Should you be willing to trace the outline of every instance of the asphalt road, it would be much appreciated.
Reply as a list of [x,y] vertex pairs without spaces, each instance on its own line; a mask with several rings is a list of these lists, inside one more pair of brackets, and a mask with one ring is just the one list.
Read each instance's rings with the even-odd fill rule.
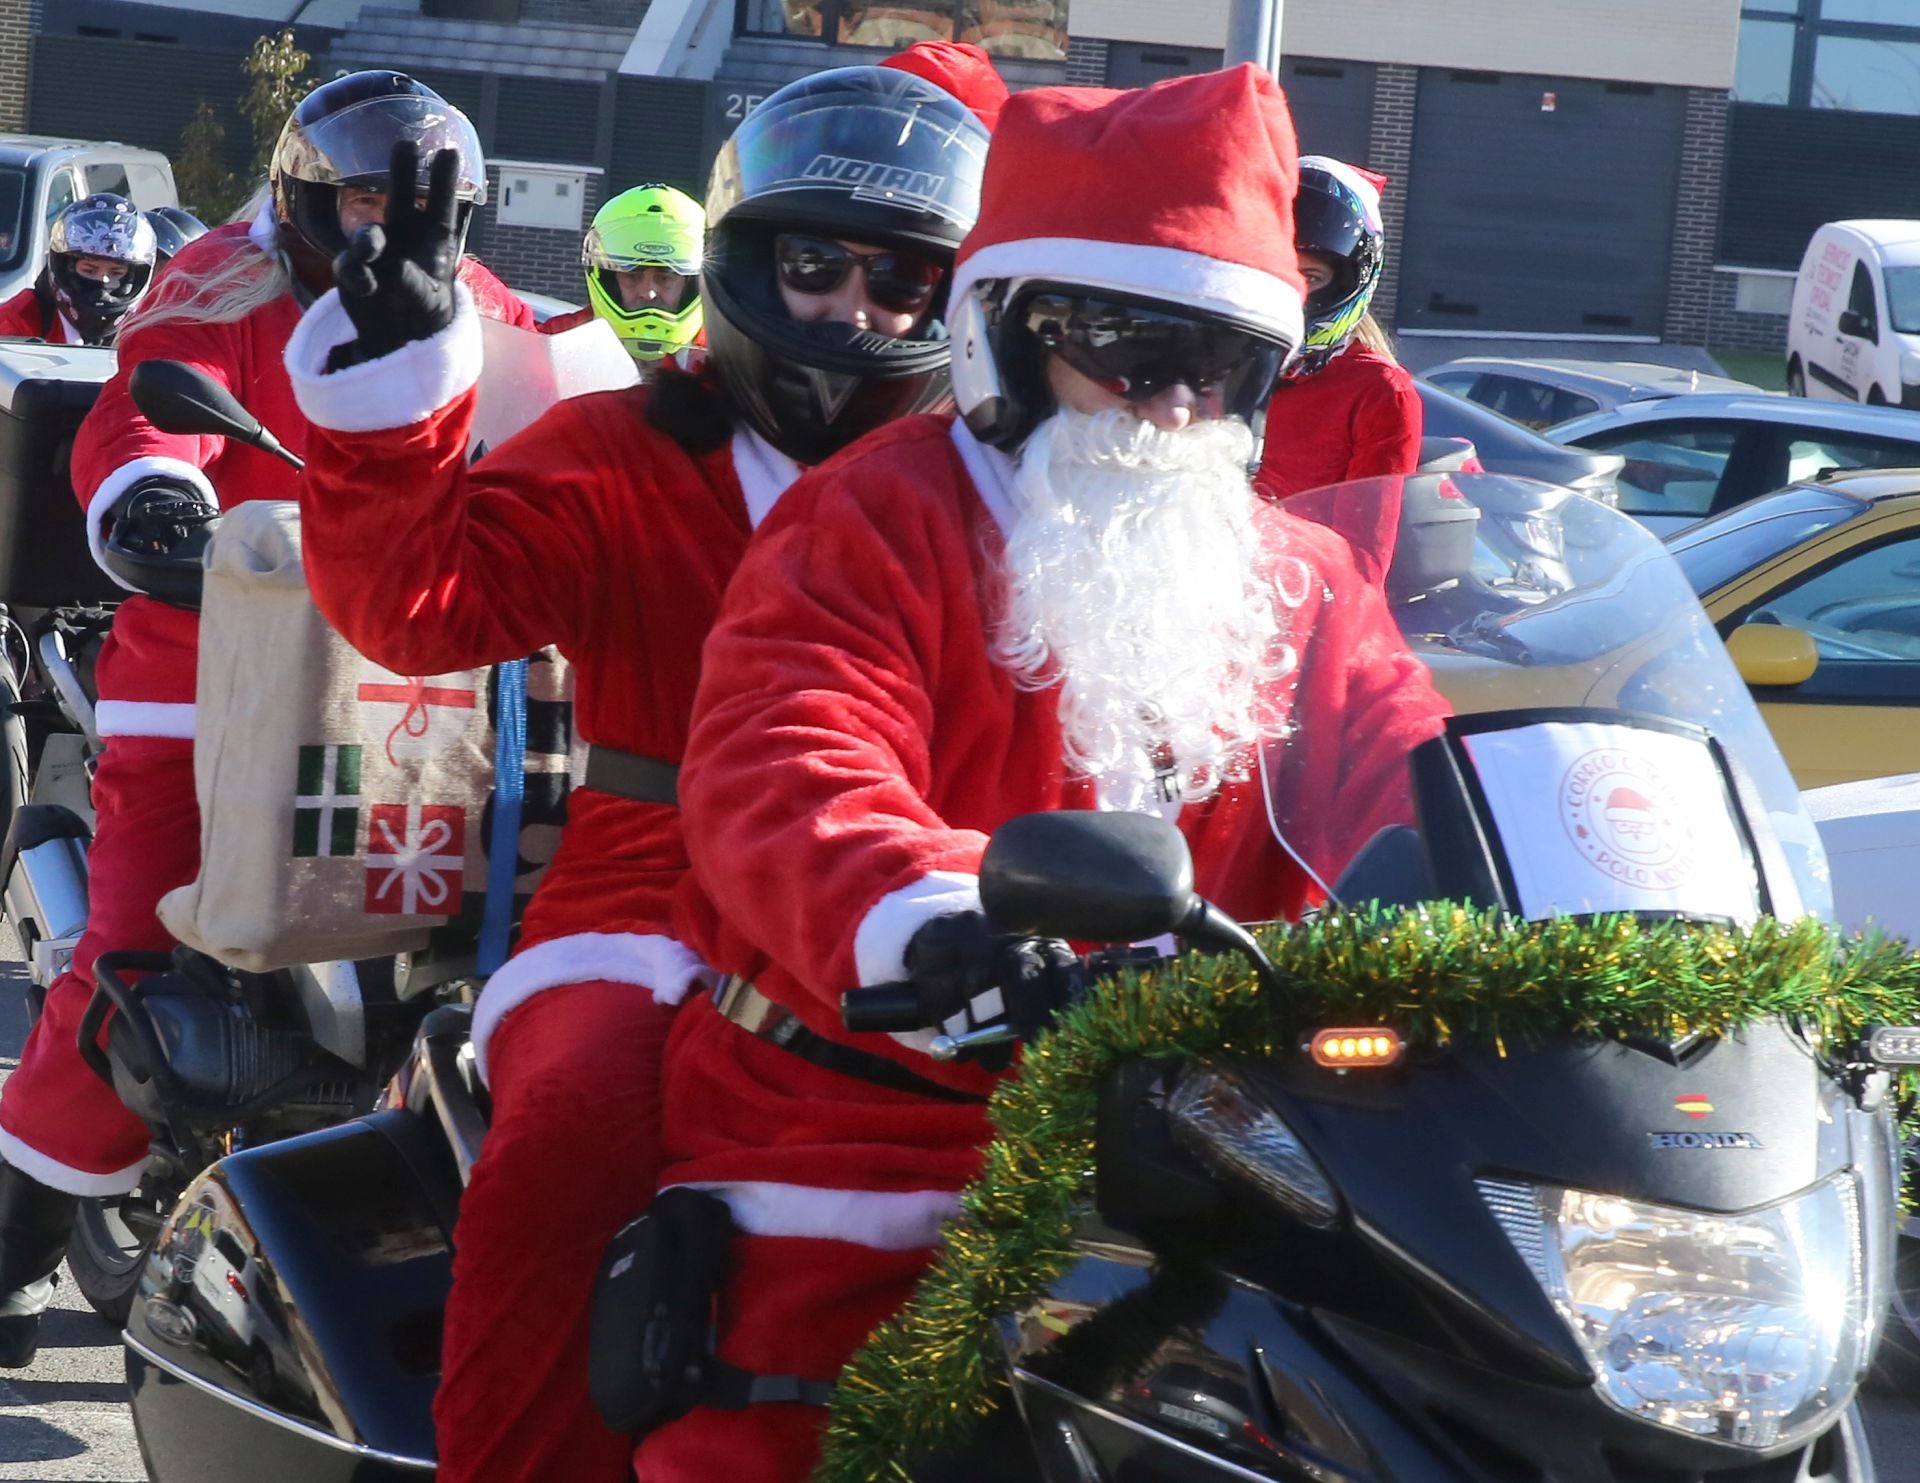
[[[33,1366],[25,1372],[0,1371],[0,1483],[144,1483],[145,1478],[126,1402],[122,1359],[115,1332],[88,1310],[69,1280],[63,1280],[56,1308],[45,1321],[39,1354]],[[1868,1419],[1881,1483],[1920,1483],[1920,1398],[1905,1403],[1877,1397],[1869,1402]],[[0,926],[0,1082],[14,1068],[25,1035],[24,974],[10,933]]]

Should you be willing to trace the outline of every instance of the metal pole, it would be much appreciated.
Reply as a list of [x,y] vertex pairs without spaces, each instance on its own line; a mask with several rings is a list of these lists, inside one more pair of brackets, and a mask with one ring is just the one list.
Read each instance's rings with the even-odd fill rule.
[[1227,67],[1250,61],[1259,64],[1278,77],[1281,59],[1281,40],[1284,0],[1229,0],[1228,26],[1224,62]]

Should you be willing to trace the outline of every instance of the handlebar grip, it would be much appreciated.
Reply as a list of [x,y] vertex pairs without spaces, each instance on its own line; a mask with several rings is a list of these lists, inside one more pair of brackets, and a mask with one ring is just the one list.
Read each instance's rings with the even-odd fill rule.
[[929,1017],[917,989],[911,982],[897,982],[847,991],[841,998],[842,1023],[847,1030],[858,1033],[882,1033],[912,1031],[928,1027]]

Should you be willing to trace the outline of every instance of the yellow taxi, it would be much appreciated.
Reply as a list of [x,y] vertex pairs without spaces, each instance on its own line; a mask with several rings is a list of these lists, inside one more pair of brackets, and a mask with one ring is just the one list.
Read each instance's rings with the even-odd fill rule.
[[1789,486],[1686,529],[1668,542],[1751,691],[1800,787],[1806,788],[1920,770],[1920,470],[1841,473]]

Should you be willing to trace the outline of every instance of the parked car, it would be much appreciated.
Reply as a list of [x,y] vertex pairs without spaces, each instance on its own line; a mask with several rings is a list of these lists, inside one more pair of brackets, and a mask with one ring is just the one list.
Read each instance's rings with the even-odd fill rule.
[[1900,410],[1826,404],[1775,396],[1704,395],[1627,404],[1550,430],[1555,442],[1623,456],[1626,464],[1618,479],[1621,509],[1664,536],[1773,490],[1838,469],[1920,467],[1920,416]]
[[112,142],[85,142],[37,136],[0,135],[0,303],[15,295],[36,277],[45,258],[48,231],[54,218],[71,202],[94,192],[108,191],[128,197],[142,210],[178,204],[171,164],[161,153]]
[[1482,465],[1489,471],[1528,477],[1564,486],[1612,502],[1616,477],[1624,461],[1616,456],[1592,454],[1558,444],[1488,409],[1416,378],[1423,406],[1424,432],[1429,437],[1464,439],[1472,443]]
[[1667,542],[1719,631],[1802,789],[1920,770],[1920,469],[1839,474],[1801,482],[1696,525]]
[[1811,239],[1796,278],[1789,318],[1786,373],[1789,391],[1795,396],[1920,408],[1920,220],[1854,220],[1820,226]]
[[550,319],[576,311],[580,306],[557,297],[533,292],[516,290],[517,295],[531,308],[536,321],[543,324]]
[[1647,363],[1487,357],[1462,357],[1422,373],[1425,380],[1531,428],[1543,429],[1629,403],[1696,393],[1758,393],[1761,388],[1731,378]]

